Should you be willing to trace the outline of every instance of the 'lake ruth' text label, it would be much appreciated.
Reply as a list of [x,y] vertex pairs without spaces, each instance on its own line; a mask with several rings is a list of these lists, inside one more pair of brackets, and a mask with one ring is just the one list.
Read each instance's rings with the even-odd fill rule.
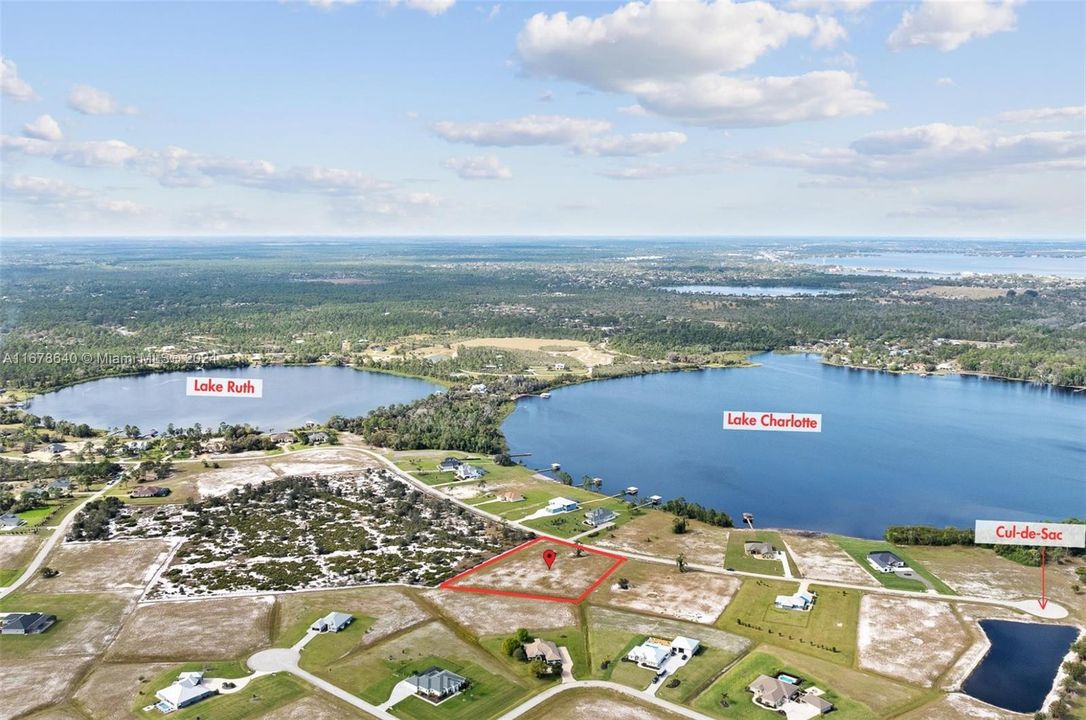
[[194,396],[262,398],[262,379],[198,377],[187,377],[186,382],[186,395]]
[[822,414],[781,413],[758,411],[724,411],[723,428],[729,430],[783,431],[788,432],[821,432],[822,426]]

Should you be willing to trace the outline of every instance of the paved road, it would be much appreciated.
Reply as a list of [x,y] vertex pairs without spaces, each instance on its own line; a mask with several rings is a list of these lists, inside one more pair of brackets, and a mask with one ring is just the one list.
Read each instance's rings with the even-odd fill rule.
[[100,490],[86,499],[67,514],[55,528],[50,536],[40,548],[25,571],[19,578],[9,585],[0,589],[0,599],[4,598],[32,579],[44,562],[46,558],[52,550],[65,536],[69,527],[80,510],[88,503],[100,497],[113,487],[114,482],[110,482]]

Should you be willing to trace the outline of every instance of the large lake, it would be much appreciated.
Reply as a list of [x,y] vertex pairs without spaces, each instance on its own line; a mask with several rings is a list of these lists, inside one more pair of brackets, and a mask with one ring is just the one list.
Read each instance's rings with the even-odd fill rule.
[[890,253],[827,257],[805,261],[825,265],[833,265],[894,275],[914,276],[918,273],[928,273],[938,275],[958,275],[966,273],[1035,275],[1086,278],[1086,257],[1080,256],[1067,257],[1044,255],[1021,256],[942,253]]
[[[550,399],[524,398],[503,426],[513,453],[532,453],[526,464],[543,468],[557,461],[578,480],[584,473],[604,477],[604,491],[638,485],[643,495],[679,496],[732,513],[754,512],[757,525],[815,529],[879,538],[887,525],[910,523],[972,527],[975,519],[1060,519],[1086,511],[1086,395],[1026,384],[971,377],[895,375],[822,365],[816,356],[765,354],[757,357],[760,367],[665,373],[587,383],[554,390]],[[822,433],[723,431],[723,410],[786,411],[823,414]]]
[[1044,700],[1051,688],[1059,666],[1078,635],[1078,629],[1071,626],[1051,625],[995,620],[983,620],[979,623],[991,642],[991,649],[963,685],[964,692],[995,706],[1022,713],[1030,713],[1040,710]]
[[[29,411],[37,415],[88,423],[91,427],[108,428],[133,424],[145,432],[164,429],[171,422],[178,427],[189,427],[198,422],[206,427],[247,422],[264,430],[283,430],[301,425],[308,420],[325,421],[332,415],[357,416],[383,405],[410,402],[442,389],[436,385],[420,380],[341,367],[295,366],[266,366],[240,369],[215,369],[204,372],[177,372],[102,379],[73,386],[35,398],[30,402]],[[196,375],[231,378],[260,378],[264,380],[262,398],[191,397],[186,395],[185,378]]]

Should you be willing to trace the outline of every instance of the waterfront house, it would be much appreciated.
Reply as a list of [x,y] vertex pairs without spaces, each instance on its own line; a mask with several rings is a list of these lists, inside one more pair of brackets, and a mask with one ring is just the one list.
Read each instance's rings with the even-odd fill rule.
[[421,696],[432,701],[445,699],[462,691],[469,684],[467,679],[455,673],[437,667],[433,667],[422,673],[412,676],[406,681],[416,688],[416,693]]
[[768,556],[771,557],[776,554],[776,548],[771,544],[766,542],[750,541],[744,543],[744,551],[747,555],[764,557]]
[[764,675],[760,675],[748,688],[753,694],[755,703],[771,709],[777,710],[787,703],[797,698],[800,694],[800,689],[794,684]]
[[670,646],[662,642],[650,639],[640,645],[635,647],[627,654],[626,659],[636,663],[640,666],[656,670],[664,664],[671,655],[671,650]]
[[449,472],[454,472],[461,465],[461,461],[457,458],[453,457],[445,457],[438,466],[440,471]]
[[578,509],[579,505],[576,501],[561,497],[556,497],[549,501],[546,509],[548,513],[555,514],[574,511]]
[[882,572],[890,573],[896,570],[906,568],[906,564],[902,559],[892,552],[886,551],[877,551],[868,554],[868,562],[876,569]]
[[0,515],[0,528],[10,529],[11,528],[15,528],[25,524],[24,520],[11,512]]
[[9,635],[18,635],[39,634],[44,632],[56,622],[56,616],[35,612],[24,613],[14,612],[4,616],[0,628],[0,634]]
[[311,626],[312,630],[320,632],[338,632],[346,628],[354,619],[352,615],[340,612],[333,611],[319,620]]
[[598,527],[607,523],[611,522],[617,518],[617,513],[612,510],[605,508],[596,508],[585,513],[585,523],[590,526],[594,527]]
[[203,673],[196,671],[191,672],[184,672],[179,675],[178,680],[169,686],[157,692],[155,696],[159,699],[158,708],[164,712],[171,712],[194,704],[210,696],[215,695],[216,691],[203,683]]
[[562,664],[562,656],[556,644],[550,641],[538,638],[536,638],[531,642],[523,646],[527,660],[540,659],[552,666]]
[[798,592],[792,595],[778,595],[775,600],[775,606],[779,609],[803,611],[809,610],[814,603],[815,596],[808,592]]
[[461,463],[456,469],[455,474],[458,479],[463,480],[478,479],[487,473],[483,468],[465,463]]

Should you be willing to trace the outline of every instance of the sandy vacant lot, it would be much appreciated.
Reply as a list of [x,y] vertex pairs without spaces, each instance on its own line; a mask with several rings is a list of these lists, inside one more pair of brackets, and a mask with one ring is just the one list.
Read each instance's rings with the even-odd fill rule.
[[93,659],[92,657],[65,657],[4,663],[0,664],[0,687],[5,689],[0,709],[0,720],[8,720],[53,703],[67,696],[73,684]]
[[677,535],[672,532],[673,516],[660,512],[650,512],[642,516],[635,518],[612,532],[607,533],[593,543],[602,548],[610,548],[630,552],[672,557],[683,551],[689,563],[719,566],[723,563],[729,534],[728,530],[691,520],[687,534]]
[[59,593],[90,592],[117,592],[132,595],[139,595],[168,556],[172,543],[158,539],[73,543],[64,543],[49,556],[46,565],[60,571],[60,575],[53,578],[36,577],[28,587],[33,591]]
[[949,604],[916,599],[874,595],[865,595],[862,600],[858,632],[859,666],[895,677],[899,677],[926,687],[931,687],[939,676],[946,671],[973,640],[963,627]]
[[968,286],[931,286],[915,291],[916,295],[949,299],[986,299],[1006,296],[1007,289]]
[[134,705],[142,684],[141,677],[145,680],[152,678],[169,668],[171,664],[121,664],[103,663],[98,665],[87,675],[73,697],[83,710],[96,720],[111,720],[122,716],[131,718],[130,708]]
[[794,534],[782,534],[782,538],[804,577],[814,579],[844,582],[878,587],[878,582],[829,538],[824,536],[812,537]]
[[901,720],[1019,720],[1025,716],[1000,709],[980,702],[966,695],[955,693],[901,717]]
[[[521,550],[458,581],[455,586],[467,586],[575,598],[581,595],[615,563],[615,559],[597,554],[586,548],[582,557],[576,557],[574,549],[561,544],[543,541]],[[558,555],[549,569],[543,559],[543,553],[549,548]]]
[[0,534],[0,569],[20,569],[27,565],[45,538],[35,534],[24,534],[14,535]]
[[516,337],[512,338],[481,338],[455,343],[452,347],[490,347],[547,352],[557,357],[565,355],[574,358],[587,366],[611,364],[614,360],[614,355],[608,352],[597,349],[583,341],[573,340],[561,340]]
[[523,716],[523,720],[552,720],[557,717],[566,720],[678,720],[678,716],[660,709],[639,703],[624,695],[603,690],[576,690],[565,692]]
[[274,600],[270,597],[234,598],[142,605],[130,616],[119,636],[109,649],[108,656],[111,660],[179,660],[183,661],[233,659],[240,658],[270,643],[270,618]]
[[535,600],[457,592],[449,590],[435,590],[424,593],[424,597],[438,606],[458,624],[465,626],[477,635],[510,634],[519,628],[542,630],[568,627],[576,625],[576,616],[572,605],[560,603],[540,602]]
[[672,638],[679,635],[698,639],[704,645],[738,654],[750,645],[750,641],[745,638],[714,628],[690,624],[682,621],[648,617],[612,609],[592,606],[588,610],[589,621],[591,625],[606,629],[617,630],[636,635],[640,634],[665,638]]
[[367,468],[380,466],[379,461],[363,453],[343,447],[328,447],[301,451],[284,455],[232,462],[229,467],[208,470],[194,475],[190,478],[196,485],[202,497],[223,495],[232,489],[291,475],[352,473]]
[[[740,586],[740,580],[734,577],[697,572],[679,573],[674,567],[628,562],[611,577],[606,586],[593,595],[593,602],[668,616],[699,623],[712,624],[724,610]],[[621,590],[617,580],[625,575],[631,583],[629,589]]]

